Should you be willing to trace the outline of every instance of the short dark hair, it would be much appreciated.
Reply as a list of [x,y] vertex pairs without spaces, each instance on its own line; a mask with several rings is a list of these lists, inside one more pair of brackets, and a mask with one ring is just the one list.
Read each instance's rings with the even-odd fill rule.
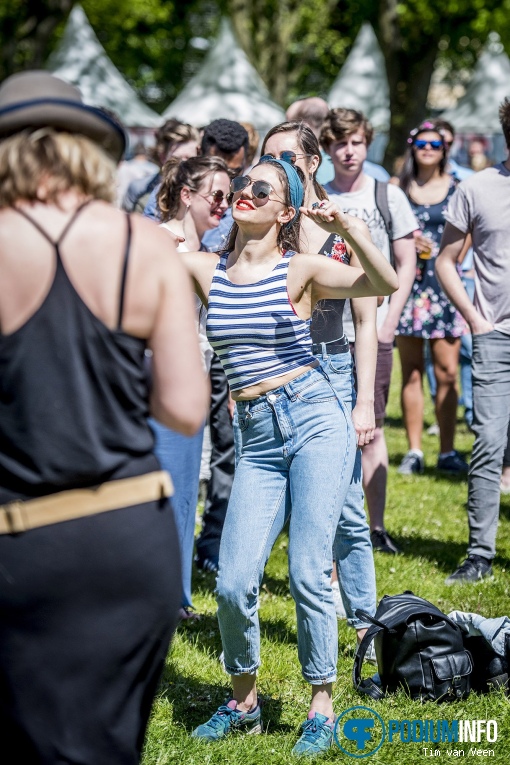
[[367,147],[370,146],[373,139],[374,132],[371,124],[362,112],[353,109],[339,108],[335,108],[330,110],[322,126],[320,137],[320,144],[326,151],[332,143],[342,140],[359,131],[363,130]]
[[510,149],[510,100],[507,96],[500,106],[499,111],[499,117],[501,124],[507,147]]
[[244,148],[247,156],[249,149],[249,138],[248,133],[244,127],[237,122],[226,119],[217,119],[212,122],[205,128],[202,139],[201,146],[202,155],[208,155],[213,146],[222,154],[228,156],[232,155]]

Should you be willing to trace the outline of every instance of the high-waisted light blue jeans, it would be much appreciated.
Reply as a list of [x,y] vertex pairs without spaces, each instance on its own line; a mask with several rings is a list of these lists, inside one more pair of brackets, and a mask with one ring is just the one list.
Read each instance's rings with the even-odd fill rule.
[[288,549],[290,589],[296,604],[299,658],[304,679],[313,684],[324,684],[335,681],[338,645],[336,615],[331,592],[332,548],[339,517],[352,475],[355,456],[355,435],[349,414],[319,367],[256,399],[237,403],[237,418],[240,435],[240,454],[222,536],[217,584],[218,617],[222,639],[226,670],[230,674],[254,673],[260,664],[260,639],[258,615],[259,588],[269,554],[286,520],[286,493],[290,491],[291,505]]

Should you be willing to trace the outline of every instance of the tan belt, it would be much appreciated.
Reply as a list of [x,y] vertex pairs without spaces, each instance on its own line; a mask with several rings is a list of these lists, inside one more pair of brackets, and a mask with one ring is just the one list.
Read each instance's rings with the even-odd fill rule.
[[96,487],[70,490],[24,501],[16,500],[0,506],[0,534],[16,534],[35,528],[144,503],[168,497],[173,494],[173,485],[169,474],[163,470],[143,475],[104,483]]

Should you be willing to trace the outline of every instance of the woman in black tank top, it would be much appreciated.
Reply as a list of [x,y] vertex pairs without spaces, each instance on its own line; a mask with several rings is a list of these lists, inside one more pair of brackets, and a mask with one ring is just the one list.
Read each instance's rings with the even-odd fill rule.
[[[196,430],[204,417],[207,394],[194,326],[192,295],[168,234],[112,208],[114,163],[125,147],[122,126],[98,110],[83,105],[77,89],[43,72],[29,72],[7,79],[0,89],[0,561],[0,613],[0,712],[4,747],[27,765],[79,762],[89,765],[137,764],[153,697],[177,615],[180,595],[180,557],[167,484],[153,452],[153,437],[147,422],[150,409],[166,424],[188,434]],[[154,352],[154,378],[151,398],[144,360],[148,344]],[[167,325],[179,322],[179,333],[168,334]]]

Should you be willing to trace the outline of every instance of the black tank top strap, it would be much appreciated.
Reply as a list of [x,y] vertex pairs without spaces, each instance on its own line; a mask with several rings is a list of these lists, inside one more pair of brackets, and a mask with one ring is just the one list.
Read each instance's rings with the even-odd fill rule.
[[58,239],[53,243],[58,250],[65,237],[77,218],[84,208],[90,204],[94,200],[88,199],[80,205],[78,207],[74,212],[70,219],[65,226]]
[[56,241],[52,239],[43,227],[30,215],[26,211],[14,205],[12,209],[13,209],[32,224],[55,249],[60,258],[59,249],[60,245],[81,211],[92,201],[92,199],[88,199],[80,205],[78,207],[74,212]]
[[127,232],[121,279],[119,299],[119,306],[117,328],[119,331],[122,327],[122,322],[124,306],[125,290],[131,242],[132,230],[131,219],[129,213],[126,213]]
[[48,234],[37,221],[32,218],[29,214],[19,207],[13,206],[12,209],[14,210],[31,223],[43,236],[54,248],[56,245],[55,243]]

